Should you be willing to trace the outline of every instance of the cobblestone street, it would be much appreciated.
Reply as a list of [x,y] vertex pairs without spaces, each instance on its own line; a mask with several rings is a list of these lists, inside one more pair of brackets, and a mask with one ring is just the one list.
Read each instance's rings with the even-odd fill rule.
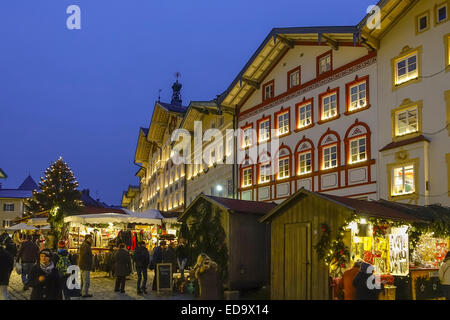
[[[196,298],[192,295],[175,293],[171,294],[158,294],[155,292],[150,290],[153,279],[153,271],[148,272],[148,281],[147,286],[148,294],[144,295],[138,295],[136,291],[137,275],[133,274],[128,277],[126,282],[125,293],[118,293],[114,291],[115,278],[106,277],[104,272],[95,272],[91,273],[90,293],[93,294],[93,298],[73,298],[71,299],[94,300],[191,300]],[[31,289],[24,292],[20,274],[19,276],[14,270],[11,275],[10,282],[8,287],[11,300],[29,300]]]

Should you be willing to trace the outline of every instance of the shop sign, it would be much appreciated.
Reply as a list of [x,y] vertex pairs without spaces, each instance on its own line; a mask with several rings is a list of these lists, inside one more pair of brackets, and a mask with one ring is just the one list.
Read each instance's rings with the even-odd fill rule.
[[161,264],[157,264],[156,268],[157,272],[157,291],[172,291],[172,264],[170,263],[159,263]]

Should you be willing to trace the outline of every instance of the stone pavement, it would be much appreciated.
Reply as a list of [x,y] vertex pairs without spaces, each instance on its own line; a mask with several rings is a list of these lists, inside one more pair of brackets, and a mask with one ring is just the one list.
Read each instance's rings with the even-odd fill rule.
[[[133,274],[127,277],[125,289],[125,293],[120,293],[114,292],[115,278],[108,278],[104,272],[95,272],[91,273],[90,293],[94,296],[91,298],[73,298],[71,299],[94,300],[192,300],[196,298],[192,295],[176,293],[170,294],[158,294],[150,290],[153,279],[153,271],[148,271],[148,281],[147,286],[148,290],[148,294],[144,295],[138,295],[136,291],[137,279],[136,273]],[[31,289],[24,292],[20,274],[19,276],[13,269],[8,287],[11,300],[29,300],[31,292]]]

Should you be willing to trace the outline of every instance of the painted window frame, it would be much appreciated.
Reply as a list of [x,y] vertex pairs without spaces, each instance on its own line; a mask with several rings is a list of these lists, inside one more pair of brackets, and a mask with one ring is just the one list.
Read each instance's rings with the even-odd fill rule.
[[[369,75],[365,75],[367,76],[361,77],[356,76],[354,81],[351,82],[346,84],[346,108],[345,115],[349,115],[355,113],[360,112],[369,108],[370,108],[370,86]],[[351,110],[351,97],[352,99],[351,89],[356,86],[358,86],[363,83],[365,83],[366,89],[366,102],[365,106],[356,108]]]
[[[391,59],[392,85],[392,90],[394,91],[398,89],[421,81],[422,59],[422,46],[414,48],[410,48],[409,46],[405,46],[402,50],[399,55]],[[417,77],[409,79],[400,83],[397,83],[397,73],[398,75],[397,68],[398,62],[406,59],[415,54],[417,55],[416,61],[417,69],[416,67],[417,73]]]
[[[253,123],[249,124],[247,122],[247,124],[241,127],[242,133],[241,141],[240,145],[240,149],[243,150],[247,149],[254,145],[254,138],[255,138],[252,133],[253,133]],[[244,145],[246,135],[245,132],[245,131],[249,129],[250,129],[250,144],[246,145]]]
[[[311,149],[305,151],[299,152],[296,158],[297,158],[297,176],[305,176],[310,174],[313,173],[313,150]],[[309,154],[310,156],[310,170],[302,173],[301,171],[302,167],[301,165],[301,161],[300,161],[302,156]],[[306,167],[308,166],[306,163]]]
[[[312,98],[308,99],[304,98],[302,102],[300,102],[295,105],[296,115],[296,126],[295,131],[297,132],[308,129],[314,126],[314,99]],[[300,127],[300,109],[304,107],[309,104],[311,105],[311,123],[302,127]]]
[[[333,50],[331,49],[316,57],[316,78],[321,77],[319,76],[324,76],[328,74],[333,71]],[[324,58],[328,56],[329,54],[330,58],[330,70],[320,73],[320,61]]]
[[[318,170],[326,172],[329,171],[336,170],[340,167],[341,163],[341,139],[339,134],[335,131],[328,129],[321,137],[319,140],[318,148],[319,156],[319,168]],[[337,166],[332,168],[329,168],[325,169],[324,166],[324,149],[331,146],[336,144],[337,146]],[[336,137],[336,141],[330,142],[326,144],[323,144],[323,140],[330,134]]]
[[[421,14],[416,15],[415,20],[415,31],[416,35],[418,35],[425,32],[429,30],[431,26],[431,19],[430,10],[426,10],[426,11],[421,13]],[[427,26],[422,30],[420,30],[420,21],[422,17],[426,17],[427,19]]]
[[[258,171],[257,173],[258,177],[258,185],[262,185],[270,183],[272,180],[272,169],[271,162],[266,162],[258,164]],[[264,176],[269,178],[268,179],[267,181],[261,181],[261,167],[266,166],[268,165],[269,166],[269,170],[270,170],[268,175],[264,175]]]
[[[260,144],[267,143],[271,141],[271,117],[270,115],[268,116],[263,115],[261,119],[257,120],[257,143]],[[267,139],[262,141],[260,140],[261,136],[261,126],[260,128],[261,123],[265,123],[263,122],[267,122],[269,123],[268,132],[268,137]]]
[[[314,174],[315,168],[315,150],[314,143],[309,139],[304,136],[303,136],[302,140],[299,141],[296,147],[295,152],[295,172],[296,176],[302,177],[302,178],[310,176]],[[309,152],[311,153],[311,172],[307,173],[300,174],[300,165],[299,163],[300,159],[300,155]],[[309,144],[309,148],[304,148],[306,149],[299,150],[304,143],[305,143]]]
[[[349,158],[348,164],[357,164],[368,161],[367,144],[367,138],[365,134],[364,135],[357,137],[352,137],[349,141]],[[352,142],[355,142],[356,140],[358,144],[357,148],[358,148],[356,155],[358,159],[355,161],[353,161],[353,149]],[[361,152],[360,150],[361,146],[358,142],[362,140],[364,140],[364,154],[365,158],[361,160]]]
[[[387,163],[388,185],[388,199],[391,201],[395,201],[409,199],[418,199],[420,192],[420,187],[419,183],[420,183],[419,177],[420,171],[420,161],[418,157],[414,159],[407,159],[388,164]],[[414,192],[409,193],[405,194],[395,195],[393,194],[394,182],[394,170],[397,168],[410,166],[413,165],[414,183]]]
[[[337,168],[339,166],[338,153],[339,155],[338,148],[338,144],[337,142],[324,146],[322,146],[322,167],[321,167],[323,171],[330,170]],[[325,159],[325,151],[334,147],[335,147],[336,147],[336,164],[335,166],[325,167],[326,160]],[[332,154],[330,151],[330,162],[332,162],[331,156]]]
[[[365,163],[371,160],[371,131],[369,126],[365,122],[361,122],[356,119],[355,123],[350,126],[347,130],[344,140],[345,148],[345,162],[350,166],[357,166]],[[366,138],[366,160],[362,161],[355,162],[351,162],[351,141],[356,140],[354,139]],[[360,126],[365,127],[365,133],[358,134],[353,136],[349,136],[351,135],[353,129]]]
[[[254,180],[254,165],[248,165],[246,166],[241,168],[241,179],[240,183],[241,189],[251,188]],[[250,171],[250,182],[248,185],[244,185],[245,176],[245,172],[248,171]]]
[[[434,23],[435,27],[445,23],[449,21],[450,20],[449,16],[450,12],[450,0],[446,0],[442,2],[436,4],[434,8]],[[439,13],[439,9],[443,7],[444,6],[446,6],[446,19],[439,21],[438,17]]]
[[444,58],[445,62],[446,72],[450,72],[450,33],[449,33],[445,35],[444,34],[444,38],[445,56]]
[[[262,85],[262,100],[263,102],[268,101],[274,98],[275,96],[275,81],[274,79],[272,80],[267,82]],[[266,87],[270,87],[268,86],[272,86],[272,96],[270,97],[266,97]]]
[[[337,87],[332,89],[328,88],[326,92],[319,94],[319,119],[318,123],[321,124],[338,119],[339,117],[340,119],[340,96],[339,91],[340,93],[339,87]],[[336,115],[333,117],[328,118],[324,119],[323,116],[323,112],[324,104],[323,106],[324,99],[332,95],[336,95]]]
[[[391,111],[392,125],[392,140],[395,142],[416,137],[422,134],[422,122],[423,116],[422,118],[423,100],[417,101],[412,101],[408,99],[405,99],[400,106],[396,108]],[[398,129],[398,114],[402,113],[413,108],[417,108],[417,131],[401,135],[397,135]]]
[[[281,108],[281,110],[275,113],[274,117],[275,125],[274,129],[276,130],[277,137],[279,138],[284,137],[291,134],[291,122],[290,111],[290,107],[287,108]],[[282,134],[279,133],[279,117],[287,113],[288,115],[288,125],[287,132],[286,132]]]
[[[289,90],[293,88],[297,87],[301,85],[301,66],[297,66],[297,67],[292,69],[287,72],[287,90]],[[298,84],[293,86],[291,84],[291,75],[297,72],[298,72]]]
[[[291,176],[291,154],[284,156],[278,158],[277,161],[277,175],[276,173],[277,179],[275,180],[280,181],[285,180],[290,178]],[[283,161],[287,160],[287,169],[288,175],[286,176],[280,177],[280,171],[281,173],[280,166],[280,162]],[[285,171],[286,170],[283,170],[283,174]]]

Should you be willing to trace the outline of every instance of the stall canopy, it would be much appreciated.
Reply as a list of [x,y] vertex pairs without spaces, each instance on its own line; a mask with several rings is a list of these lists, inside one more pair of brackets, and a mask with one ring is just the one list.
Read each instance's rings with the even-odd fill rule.
[[20,223],[18,224],[17,224],[6,229],[9,230],[36,230],[38,229],[25,223]]
[[143,224],[154,224],[161,225],[162,215],[161,218],[159,212],[150,212],[138,213],[126,210],[124,210],[126,214],[111,213],[107,213],[93,214],[83,215],[69,216],[64,218],[64,222],[69,223],[76,225],[97,224],[119,223],[130,224],[128,223]]

